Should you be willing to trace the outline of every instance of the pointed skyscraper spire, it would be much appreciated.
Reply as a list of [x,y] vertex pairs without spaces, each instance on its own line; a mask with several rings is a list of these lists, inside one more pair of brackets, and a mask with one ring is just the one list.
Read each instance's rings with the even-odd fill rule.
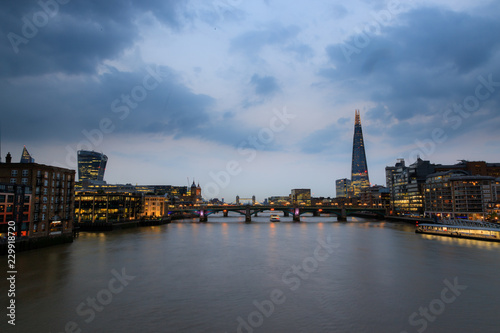
[[361,189],[370,187],[365,151],[359,110],[355,110],[355,122],[353,142],[352,164],[351,175],[351,182],[354,192],[354,196],[359,196]]
[[20,163],[34,163],[34,159],[31,156],[27,150],[26,146],[24,146]]

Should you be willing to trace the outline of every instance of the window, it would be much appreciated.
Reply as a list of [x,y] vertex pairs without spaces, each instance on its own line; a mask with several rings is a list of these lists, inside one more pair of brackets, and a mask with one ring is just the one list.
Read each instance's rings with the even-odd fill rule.
[[24,177],[28,177],[29,173],[29,170],[23,170],[22,173],[23,178]]
[[23,185],[27,185],[28,183],[28,178],[22,178],[21,182]]
[[48,178],[49,173],[46,171],[44,174],[44,178]]
[[5,211],[5,206],[4,205],[0,205],[0,213],[6,212]]
[[14,201],[14,196],[12,195],[8,195],[7,198],[7,202],[9,203],[13,203]]
[[16,184],[16,180],[17,182],[16,178],[11,178],[10,181],[11,184]]
[[16,170],[11,170],[11,175],[12,177],[16,177],[18,175],[18,171]]
[[5,202],[6,196],[4,195],[0,195],[0,203],[1,203]]

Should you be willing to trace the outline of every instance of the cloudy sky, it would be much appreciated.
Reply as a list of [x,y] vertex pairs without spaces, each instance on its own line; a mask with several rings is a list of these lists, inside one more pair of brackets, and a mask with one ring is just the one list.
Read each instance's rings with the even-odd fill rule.
[[350,178],[354,109],[360,109],[371,184],[385,184],[384,167],[395,163],[399,157],[413,162],[418,155],[435,163],[452,164],[461,159],[500,162],[499,130],[500,126],[500,26],[498,1],[379,1],[357,0],[349,1],[221,0],[185,1],[167,0],[127,1],[9,0],[0,2],[0,81],[2,161],[8,151],[18,160],[25,144],[37,162],[76,169],[76,150],[88,149],[104,152],[109,158],[105,179],[110,183],[166,184],[185,185],[194,178],[202,186],[204,198],[219,197],[232,202],[236,195],[262,200],[271,195],[288,195],[291,188],[310,188],[315,196],[335,196],[334,179]]

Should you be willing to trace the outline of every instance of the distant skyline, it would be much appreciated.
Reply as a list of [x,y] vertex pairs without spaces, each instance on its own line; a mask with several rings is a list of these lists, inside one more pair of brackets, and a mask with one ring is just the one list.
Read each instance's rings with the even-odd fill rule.
[[187,180],[199,182],[205,198],[257,197],[260,202],[271,195],[288,195],[293,188],[310,188],[314,196],[335,197],[335,179],[350,178],[355,109],[360,109],[370,183],[385,185],[384,167],[404,158],[410,164],[418,156],[433,163],[452,164],[461,159],[500,162],[499,130],[500,126],[500,26],[498,1],[363,1],[282,1],[274,0],[158,1],[17,1],[9,0],[0,2],[0,35],[1,159],[9,152],[17,163],[25,146],[38,163],[77,169],[77,149],[100,151],[108,156],[105,180],[110,183],[190,185]]

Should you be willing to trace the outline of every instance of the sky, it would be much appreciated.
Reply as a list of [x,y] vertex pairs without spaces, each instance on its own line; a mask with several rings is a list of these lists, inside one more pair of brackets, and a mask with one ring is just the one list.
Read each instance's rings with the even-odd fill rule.
[[193,180],[201,185],[204,199],[223,198],[228,202],[255,195],[258,201],[274,195],[288,195],[293,188],[310,188],[313,196],[335,197],[335,179],[350,178],[355,109],[360,109],[370,182],[385,186],[385,168],[403,157],[409,164],[419,157],[432,163],[453,164],[462,159],[499,162],[500,94],[500,3],[496,1],[418,1],[354,1],[215,0],[71,1],[65,0],[17,1],[0,1],[0,60],[1,153],[3,162],[8,151],[17,162],[25,145],[37,163],[76,169],[76,153],[78,149],[101,151],[109,158],[104,180],[110,183],[189,185]]

